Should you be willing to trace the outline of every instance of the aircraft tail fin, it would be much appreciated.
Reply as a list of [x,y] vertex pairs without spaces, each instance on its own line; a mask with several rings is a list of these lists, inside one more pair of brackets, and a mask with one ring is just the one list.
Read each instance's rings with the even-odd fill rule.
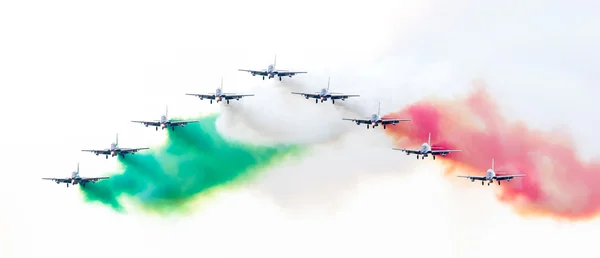
[[378,102],[378,108],[377,115],[380,116],[380,107],[381,105],[380,104],[382,103]]
[[493,172],[494,170],[494,158],[492,158],[492,167],[491,168]]
[[276,53],[274,56],[273,68],[275,69],[276,65]]
[[428,138],[428,145],[431,146],[431,133],[429,133]]
[[79,161],[77,164],[77,168],[76,173],[79,174]]
[[223,87],[223,77],[221,77],[221,81],[220,88],[222,91]]
[[117,132],[116,137],[115,146],[118,146],[118,134]]
[[329,93],[330,85],[330,77],[328,77],[328,81],[327,90]]
[[168,118],[168,105],[166,105],[165,116],[165,118]]

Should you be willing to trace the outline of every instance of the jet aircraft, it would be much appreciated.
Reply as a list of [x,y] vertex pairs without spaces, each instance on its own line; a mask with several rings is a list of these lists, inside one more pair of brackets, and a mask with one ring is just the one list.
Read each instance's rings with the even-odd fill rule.
[[291,78],[293,76],[297,74],[304,74],[308,72],[297,72],[285,70],[280,70],[276,69],[276,54],[275,57],[273,64],[269,65],[267,69],[259,70],[254,70],[238,69],[238,71],[250,72],[253,76],[260,75],[264,81],[265,77],[265,76],[269,79],[273,78],[278,75],[280,81],[281,81],[283,77],[287,76]]
[[109,149],[99,150],[83,150],[81,151],[87,152],[91,152],[97,155],[97,156],[101,154],[106,155],[106,159],[108,159],[108,156],[114,157],[118,155],[122,155],[120,156],[124,159],[126,154],[134,154],[139,151],[142,150],[146,150],[150,148],[122,148],[118,147],[118,135],[117,133],[115,143],[111,144]]
[[366,124],[368,130],[370,127],[374,128],[378,126],[379,125],[383,125],[383,128],[386,129],[386,125],[390,124],[395,126],[398,123],[404,121],[412,121],[409,119],[382,119],[380,116],[380,102],[379,105],[377,114],[373,114],[370,118],[360,119],[356,119],[342,118],[342,120],[346,120],[355,122],[358,125],[362,124]]
[[292,92],[292,94],[303,95],[306,99],[313,98],[315,99],[315,103],[319,102],[320,99],[321,103],[328,100],[329,99],[331,99],[332,104],[334,104],[336,99],[338,99],[344,101],[348,98],[351,97],[358,97],[361,95],[347,95],[340,93],[329,92],[330,84],[330,79],[329,77],[327,88],[323,88],[320,92],[310,93]]
[[220,88],[217,88],[215,93],[213,94],[193,94],[187,93],[186,95],[194,96],[198,97],[202,100],[206,98],[207,99],[209,99],[211,104],[213,103],[213,99],[217,101],[217,103],[221,101],[226,101],[227,104],[229,104],[231,99],[235,99],[239,101],[242,97],[250,96],[254,96],[254,94],[243,94],[227,93],[223,93],[222,89],[223,87],[223,80],[221,77],[221,84]]
[[163,131],[165,128],[171,128],[174,132],[175,128],[175,127],[180,126],[182,127],[189,123],[195,123],[200,121],[198,120],[188,120],[180,121],[168,119],[168,107],[167,105],[165,114],[160,117],[160,120],[148,121],[131,121],[131,122],[144,124],[146,127],[151,126],[152,126],[156,127],[156,131],[158,131],[159,126]]
[[77,165],[77,169],[74,173],[73,171],[71,177],[67,178],[41,178],[44,180],[51,180],[57,183],[58,184],[62,183],[66,183],[66,186],[69,187],[69,184],[75,185],[80,184],[83,188],[88,183],[94,183],[100,180],[111,178],[109,177],[94,177],[92,178],[80,177],[79,172],[79,162]]
[[492,159],[492,165],[491,169],[488,169],[485,176],[457,176],[457,177],[470,179],[472,183],[476,180],[478,180],[482,181],[482,185],[484,185],[484,182],[488,181],[488,187],[495,180],[497,181],[498,185],[500,185],[502,180],[506,180],[506,181],[510,182],[510,180],[516,177],[522,177],[526,176],[524,174],[504,175],[497,175],[497,172],[500,172],[494,170],[494,159]]
[[420,154],[423,160],[425,158],[429,155],[433,156],[432,157],[434,161],[436,156],[436,155],[440,155],[445,156],[449,153],[452,152],[460,152],[460,150],[432,150],[431,142],[430,141],[431,137],[431,133],[429,133],[428,140],[428,142],[422,144],[420,149],[416,150],[407,149],[403,148],[392,148],[392,149],[406,152],[407,155],[414,154],[416,154],[417,159],[419,159]]

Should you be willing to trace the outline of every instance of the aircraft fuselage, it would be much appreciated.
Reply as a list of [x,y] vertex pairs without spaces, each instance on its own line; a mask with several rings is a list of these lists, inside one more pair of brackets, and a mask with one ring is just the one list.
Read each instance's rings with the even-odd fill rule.
[[267,77],[270,79],[275,77],[277,73],[275,69],[274,70],[274,65],[269,65],[267,69]]
[[422,146],[420,151],[423,156],[423,157],[427,157],[431,152],[431,147],[426,143],[425,142]]
[[372,127],[376,127],[383,124],[383,120],[378,117],[374,119],[371,119],[371,125]]
[[82,181],[80,177],[74,177],[70,179],[70,184],[74,185],[81,184],[83,185]]
[[493,170],[489,169],[486,173],[486,181],[489,181],[489,183],[493,183],[493,181],[495,177],[495,172]]
[[[71,178],[66,184],[68,188],[70,184],[73,185],[78,185],[78,184],[84,187],[85,187],[86,184],[92,182],[90,183],[94,183],[96,182],[92,181],[87,182],[83,180],[79,177],[75,177],[77,178]],[[57,183],[59,183],[58,181]]]
[[[281,81],[282,76],[279,73],[277,69],[276,71],[274,64],[272,64],[268,66],[265,72],[268,79],[271,79],[277,76],[278,76]],[[292,74],[286,75],[291,78],[292,76]],[[254,72],[252,75],[256,75]],[[263,73],[263,78],[264,80],[264,76],[265,77]]]

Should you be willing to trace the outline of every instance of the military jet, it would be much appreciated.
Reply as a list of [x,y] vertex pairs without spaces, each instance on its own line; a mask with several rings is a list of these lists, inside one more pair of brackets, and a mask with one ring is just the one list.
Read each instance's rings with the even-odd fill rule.
[[383,125],[383,129],[386,129],[386,125],[390,125],[390,124],[395,126],[398,123],[404,121],[411,121],[411,119],[382,119],[380,116],[380,102],[377,114],[372,114],[370,118],[360,119],[356,119],[342,118],[342,120],[346,120],[355,122],[358,125],[362,124],[366,124],[367,129],[371,128],[370,127],[374,128],[378,126],[379,125]]
[[64,183],[65,183],[68,188],[70,184],[75,185],[80,184],[83,188],[88,183],[94,183],[100,180],[111,178],[109,177],[94,177],[90,178],[84,177],[80,177],[79,172],[79,162],[77,165],[77,169],[74,173],[73,171],[71,177],[67,178],[41,178],[44,180],[51,180],[57,183],[57,184]]
[[500,171],[495,171],[494,168],[494,159],[492,159],[492,165],[491,169],[488,169],[485,175],[486,176],[457,176],[457,177],[470,179],[472,183],[476,180],[480,180],[483,186],[486,181],[488,182],[488,186],[493,183],[494,180],[496,180],[498,184],[499,185],[500,185],[502,180],[506,180],[508,183],[512,179],[518,177],[522,177],[526,176],[524,174],[504,175],[500,175],[496,174]]
[[285,70],[280,70],[276,69],[275,64],[276,66],[276,54],[275,57],[273,64],[269,65],[267,69],[259,70],[254,70],[238,69],[238,71],[250,72],[253,76],[259,75],[262,76],[263,81],[264,80],[266,76],[268,79],[275,78],[273,77],[278,76],[280,81],[281,81],[283,77],[287,76],[291,78],[293,76],[297,74],[304,74],[308,72],[297,72]]
[[131,121],[131,122],[144,124],[146,127],[151,126],[152,126],[156,127],[156,131],[158,131],[159,126],[163,131],[165,128],[171,128],[174,132],[175,128],[175,127],[179,126],[183,127],[189,123],[195,123],[200,121],[198,120],[184,120],[180,121],[176,120],[172,120],[168,119],[168,107],[167,105],[165,114],[161,116],[160,120],[148,121]]
[[348,95],[340,93],[329,92],[330,84],[330,79],[329,77],[327,88],[323,88],[320,92],[311,93],[293,92],[291,93],[294,94],[299,95],[303,95],[306,99],[313,98],[315,99],[315,103],[319,103],[319,99],[321,103],[328,100],[329,99],[331,99],[332,104],[334,104],[336,99],[338,99],[344,101],[348,98],[351,97],[358,97],[361,95]]
[[186,95],[199,97],[201,100],[205,99],[209,99],[211,104],[212,104],[214,99],[218,103],[221,101],[226,101],[227,104],[229,104],[230,100],[235,99],[239,101],[242,97],[250,96],[254,96],[254,94],[245,94],[227,93],[223,93],[222,89],[223,87],[223,80],[221,77],[221,84],[220,88],[217,88],[215,93],[213,94],[193,94],[187,93]]
[[150,148],[122,148],[118,147],[118,133],[116,136],[116,141],[110,145],[110,148],[102,150],[83,150],[81,151],[87,152],[91,152],[97,155],[97,156],[101,154],[106,155],[106,159],[108,159],[108,156],[114,157],[118,155],[122,155],[120,156],[124,159],[126,154],[134,154],[139,151],[142,150],[146,150]]
[[414,154],[416,154],[418,160],[421,154],[421,159],[425,159],[428,155],[432,156],[433,160],[435,160],[436,155],[440,155],[445,156],[451,152],[460,152],[460,150],[432,150],[431,142],[430,141],[431,137],[431,133],[429,133],[428,140],[428,142],[422,144],[420,149],[416,150],[401,148],[392,148],[392,149],[406,152],[407,155]]

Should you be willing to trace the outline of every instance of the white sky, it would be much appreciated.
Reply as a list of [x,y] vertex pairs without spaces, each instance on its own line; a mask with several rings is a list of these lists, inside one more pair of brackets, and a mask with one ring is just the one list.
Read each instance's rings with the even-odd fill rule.
[[[376,257],[422,256],[451,257],[486,257],[562,255],[577,257],[598,257],[592,241],[600,230],[598,221],[569,224],[542,219],[521,219],[496,201],[493,190],[441,177],[441,169],[432,161],[419,162],[389,150],[390,143],[380,130],[372,131],[339,121],[341,116],[361,116],[376,112],[376,101],[381,101],[384,114],[432,93],[449,97],[466,92],[472,78],[485,78],[506,113],[539,128],[569,127],[585,157],[597,156],[597,108],[600,37],[595,26],[600,23],[598,1],[500,1],[481,3],[477,1],[409,1],[342,2],[334,1],[270,2],[218,1],[213,3],[141,1],[105,1],[97,3],[74,1],[4,1],[0,3],[0,103],[5,124],[2,128],[4,179],[0,184],[0,257],[40,257],[54,253],[63,257],[143,256],[148,257],[234,257],[245,256],[280,257],[329,257],[333,256]],[[155,147],[165,139],[163,134],[128,121],[140,119],[158,119],[167,104],[171,116],[191,116],[216,111],[218,107],[183,94],[195,92],[213,92],[223,76],[226,91],[253,92],[258,95],[229,106],[219,126],[231,137],[268,141],[321,142],[311,155],[302,161],[290,160],[247,188],[219,193],[193,217],[162,219],[139,214],[119,215],[102,206],[84,204],[77,190],[39,180],[43,177],[68,176],[80,161],[82,176],[100,176],[116,169],[117,161],[79,152],[84,148],[106,148],[119,132],[121,147]],[[328,103],[318,105],[286,93],[293,90],[315,91],[325,86],[330,75],[334,91],[361,94],[361,98],[335,107]],[[265,69],[276,53],[278,68],[309,71],[283,83],[268,81],[235,71],[239,68]],[[256,139],[257,130],[271,136]]]

